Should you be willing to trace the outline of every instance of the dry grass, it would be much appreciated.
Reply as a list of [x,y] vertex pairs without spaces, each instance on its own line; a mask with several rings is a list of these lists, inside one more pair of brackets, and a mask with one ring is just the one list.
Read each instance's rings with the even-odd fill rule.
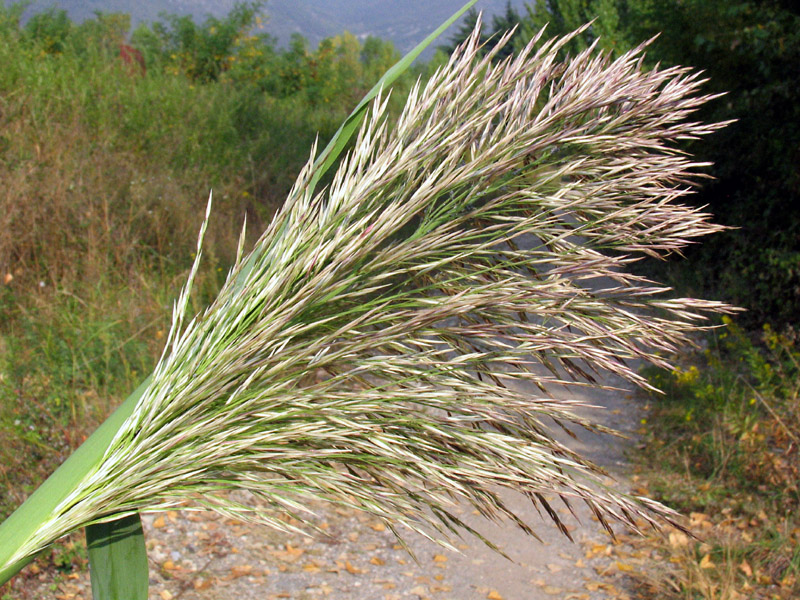
[[[180,179],[171,171],[148,162],[145,157],[114,146],[111,140],[100,138],[81,123],[49,123],[46,131],[39,130],[22,115],[17,115],[12,123],[6,123],[6,137],[11,140],[0,166],[0,177],[4,182],[0,200],[0,272],[13,275],[16,285],[46,284],[76,291],[85,283],[106,279],[127,282],[159,266],[159,261],[188,264],[195,234],[202,220],[199,186],[192,171],[181,173]],[[220,222],[210,232],[210,246],[231,259],[238,233],[231,225],[230,204],[223,202]],[[231,211],[241,214],[241,205]],[[224,187],[218,194],[226,195]]]

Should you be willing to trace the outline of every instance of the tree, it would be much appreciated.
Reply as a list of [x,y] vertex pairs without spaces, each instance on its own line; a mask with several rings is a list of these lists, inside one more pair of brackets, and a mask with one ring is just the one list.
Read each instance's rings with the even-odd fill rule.
[[[210,16],[201,24],[195,23],[193,17],[162,14],[162,20],[149,27],[142,25],[135,31],[132,40],[147,58],[155,58],[160,64],[172,66],[184,73],[192,79],[203,82],[216,81],[222,73],[230,68],[236,49],[242,38],[250,35],[263,5],[262,1],[246,3],[238,3],[225,18],[218,18]],[[268,35],[255,36],[264,43],[269,44]]]
[[702,117],[718,120],[732,119],[737,121],[711,139],[700,156],[715,163],[710,172],[715,178],[697,196],[697,203],[708,204],[720,222],[738,228],[725,233],[689,254],[702,277],[692,282],[697,290],[719,290],[725,297],[750,309],[746,317],[753,326],[768,321],[781,324],[795,323],[800,310],[800,122],[800,104],[796,98],[800,83],[800,14],[792,3],[772,1],[688,0],[654,0],[637,8],[630,25],[632,35],[643,39],[663,30],[650,51],[652,61],[659,60],[668,64],[689,64],[705,70],[710,91],[726,94],[703,110]]
[[26,36],[46,53],[51,54],[61,54],[64,50],[69,36],[72,31],[73,26],[65,10],[52,6],[42,12],[34,14],[26,24],[24,29]]
[[562,36],[592,22],[581,35],[575,37],[562,49],[562,56],[569,54],[574,55],[596,42],[602,50],[610,51],[615,57],[630,49],[633,45],[628,34],[628,17],[630,9],[629,0],[535,0],[535,4],[526,4],[526,14],[522,17],[521,34],[515,42],[518,49],[522,47],[542,29],[546,28],[546,38],[554,36]]
[[[469,39],[477,24],[479,17],[479,13],[476,8],[471,8],[466,14],[462,20],[456,32],[451,35],[449,44],[439,46],[440,49],[449,55],[453,53],[457,47]],[[480,39],[482,46],[488,38],[488,34],[482,32]]]
[[514,31],[512,38],[510,43],[502,45],[498,50],[496,54],[496,60],[501,60],[514,53],[515,46],[515,42],[522,34],[521,28],[522,20],[521,16],[508,0],[504,13],[493,15],[491,23],[492,31],[489,41],[489,47],[494,48],[504,34],[509,31]]

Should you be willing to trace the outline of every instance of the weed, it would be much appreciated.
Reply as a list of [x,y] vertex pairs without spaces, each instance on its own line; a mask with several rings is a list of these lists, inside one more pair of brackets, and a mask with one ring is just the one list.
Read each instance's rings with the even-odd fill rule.
[[796,346],[796,333],[790,329],[780,334],[765,324],[758,343],[736,324],[726,319],[727,328],[707,337],[705,349],[685,358],[685,365],[670,371],[649,369],[648,378],[667,393],[663,399],[654,400],[648,418],[642,463],[644,476],[653,495],[691,515],[693,528],[701,540],[693,542],[676,537],[652,538],[649,543],[672,555],[671,567],[659,578],[646,578],[646,587],[663,598],[795,598],[800,590],[800,519],[797,515],[800,497],[798,493],[800,418],[798,395],[800,386],[800,351]]

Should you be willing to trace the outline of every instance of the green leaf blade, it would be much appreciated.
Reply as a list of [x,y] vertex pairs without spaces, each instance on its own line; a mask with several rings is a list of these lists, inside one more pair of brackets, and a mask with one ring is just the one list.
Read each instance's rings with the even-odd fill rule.
[[118,430],[133,411],[138,401],[151,381],[149,376],[123,403],[16,511],[0,524],[0,566],[0,584],[4,583],[36,557],[31,555],[12,563],[10,559],[18,548],[35,535],[41,523],[51,516],[59,504],[101,460]]
[[404,72],[410,67],[413,62],[426,48],[475,4],[478,0],[470,0],[459,10],[385,72],[379,80],[363,98],[343,123],[325,148],[315,161],[315,171],[309,189],[313,191],[320,178],[334,163],[361,122],[370,102],[376,97],[381,90],[389,87]]
[[111,522],[95,524],[86,527],[86,536],[89,559],[93,600],[148,600],[149,576],[145,542],[140,515],[136,513]]

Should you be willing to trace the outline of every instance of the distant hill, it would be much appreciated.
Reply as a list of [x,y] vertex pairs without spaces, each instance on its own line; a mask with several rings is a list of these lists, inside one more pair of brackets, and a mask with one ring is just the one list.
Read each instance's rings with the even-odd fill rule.
[[[267,30],[282,42],[286,41],[293,32],[301,33],[314,44],[325,37],[337,34],[346,30],[361,38],[371,35],[390,40],[402,51],[408,51],[464,4],[462,0],[338,0],[322,2],[311,0],[271,0],[267,6],[268,21]],[[500,13],[505,10],[506,0],[480,0],[476,7],[488,16]],[[519,9],[523,8],[523,0],[515,0],[512,5]],[[441,39],[448,39],[447,32]]]
[[[463,0],[324,0],[268,0],[265,11],[268,18],[264,29],[284,45],[293,33],[300,33],[314,46],[323,38],[338,34],[346,30],[361,38],[371,35],[393,41],[399,50],[405,53],[463,5]],[[219,17],[226,15],[235,4],[234,0],[36,0],[28,11],[35,11],[54,5],[64,8],[73,20],[80,21],[93,16],[96,11],[130,13],[134,24],[155,20],[161,12],[181,15],[192,14],[199,22],[208,14]],[[479,0],[475,8],[483,11],[487,18],[504,11],[507,0]],[[524,0],[513,0],[511,5],[520,10],[524,8]],[[441,39],[446,42],[450,33],[446,33]]]

